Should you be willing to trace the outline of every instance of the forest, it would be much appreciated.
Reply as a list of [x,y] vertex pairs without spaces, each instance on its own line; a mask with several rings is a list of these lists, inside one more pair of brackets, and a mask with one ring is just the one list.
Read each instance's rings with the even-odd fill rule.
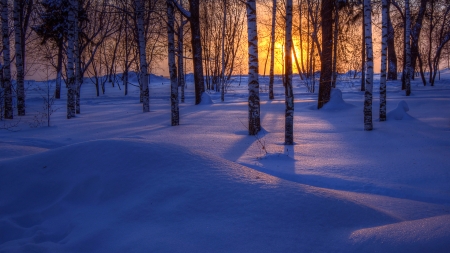
[[[232,75],[249,73],[249,135],[257,134],[259,127],[259,90],[258,75],[266,75],[267,67],[270,76],[269,89],[269,99],[273,99],[273,81],[275,72],[283,76],[283,85],[286,89],[286,112],[292,111],[292,75],[296,72],[304,82],[309,92],[316,92],[316,78],[318,74],[318,109],[330,100],[331,88],[335,87],[338,75],[351,72],[361,80],[361,90],[366,92],[365,130],[371,130],[374,57],[380,56],[381,87],[385,87],[385,80],[401,80],[403,89],[409,96],[411,79],[420,78],[423,84],[433,86],[440,68],[450,57],[450,7],[447,1],[359,1],[258,1],[225,0],[221,1],[203,0],[181,1],[143,0],[139,1],[85,0],[81,1],[35,0],[6,1],[2,2],[2,53],[1,78],[2,118],[13,119],[13,97],[17,102],[17,116],[25,116],[25,79],[47,68],[48,78],[56,77],[54,98],[59,100],[62,82],[67,87],[67,119],[71,118],[80,112],[80,90],[87,76],[94,83],[97,96],[105,90],[105,84],[121,83],[127,96],[130,72],[139,73],[140,101],[143,105],[143,112],[149,112],[148,75],[160,69],[167,69],[173,86],[171,92],[173,125],[178,125],[178,100],[184,101],[185,74],[187,67],[194,75],[196,104],[200,103],[203,92],[213,90],[221,93],[222,102]],[[372,36],[373,30],[381,28],[381,44]],[[384,119],[386,109],[382,106],[380,119]],[[168,66],[162,66],[161,61],[168,61]],[[15,85],[12,84],[12,69],[15,79]],[[257,18],[257,8],[263,18]]]
[[450,0],[1,0],[2,34],[0,60],[0,252],[447,252],[450,245]]

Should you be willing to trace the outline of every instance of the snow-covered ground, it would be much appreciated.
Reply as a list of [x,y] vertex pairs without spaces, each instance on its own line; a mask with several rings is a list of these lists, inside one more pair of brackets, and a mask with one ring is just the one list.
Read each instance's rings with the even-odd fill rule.
[[55,103],[50,126],[36,126],[44,112],[45,83],[30,83],[27,95],[27,116],[10,121],[0,121],[2,127],[17,125],[8,130],[0,130],[0,252],[450,252],[450,71],[445,69],[435,87],[424,86],[417,80],[413,82],[412,95],[406,98],[398,82],[388,82],[388,121],[378,122],[378,78],[374,88],[374,131],[363,131],[363,94],[359,89],[359,81],[342,77],[330,103],[322,110],[315,109],[317,94],[308,94],[299,79],[295,76],[295,146],[284,146],[284,98],[281,80],[276,80],[275,100],[269,102],[267,94],[268,77],[261,78],[261,115],[263,131],[257,136],[247,136],[247,97],[246,79],[237,77],[221,103],[219,93],[209,93],[212,103],[193,106],[193,84],[188,82],[186,103],[180,105],[181,126],[170,127],[169,83],[167,79],[156,77],[151,80],[150,92],[151,112],[143,114],[136,87],[132,86],[128,96],[123,96],[123,87],[107,85],[105,94],[96,98],[93,84],[87,83],[82,87],[81,114],[70,120],[65,119],[65,88],[61,99]]

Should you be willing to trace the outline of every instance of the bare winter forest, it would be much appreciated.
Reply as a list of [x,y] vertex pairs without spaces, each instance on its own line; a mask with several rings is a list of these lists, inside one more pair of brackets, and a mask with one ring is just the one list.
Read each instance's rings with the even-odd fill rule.
[[2,34],[0,60],[0,252],[448,252],[450,243],[450,0],[1,0]]

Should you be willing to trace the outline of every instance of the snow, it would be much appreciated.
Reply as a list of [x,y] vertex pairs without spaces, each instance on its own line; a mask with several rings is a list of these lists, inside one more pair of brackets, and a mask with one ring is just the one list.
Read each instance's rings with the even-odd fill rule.
[[[236,77],[225,95],[225,102],[221,102],[219,91],[204,94],[202,105],[194,106],[194,85],[188,81],[186,103],[180,104],[180,126],[170,127],[170,81],[153,75],[150,84],[150,113],[142,113],[137,86],[129,86],[129,96],[124,96],[118,85],[107,84],[106,93],[95,98],[95,86],[88,82],[82,87],[81,114],[70,120],[65,119],[66,89],[53,106],[50,128],[42,117],[46,83],[33,82],[33,86],[41,85],[42,89],[27,89],[27,116],[0,123],[4,127],[16,125],[8,130],[0,130],[0,252],[447,252],[450,247],[450,71],[441,71],[441,79],[434,87],[423,86],[418,79],[412,82],[412,96],[406,98],[399,81],[388,82],[387,105],[389,113],[386,122],[374,121],[374,131],[363,131],[363,92],[359,91],[358,80],[341,78],[332,93],[330,102],[322,110],[317,110],[317,94],[309,94],[298,77],[294,77],[295,109],[294,127],[295,146],[284,146],[284,91],[280,79],[276,77],[275,100],[269,102],[267,91],[268,77],[260,77],[262,131],[256,136],[248,136],[247,121],[247,79]],[[373,115],[377,119],[379,107],[378,94],[374,92]],[[379,89],[376,75],[374,91]],[[400,114],[404,120],[394,120]],[[138,83],[134,75],[131,81]]]
[[201,99],[200,105],[210,105],[214,103],[211,98],[208,94],[208,92],[207,94],[206,92],[202,94]]
[[398,106],[393,110],[389,112],[388,111],[387,118],[391,119],[400,120],[405,119],[409,119],[413,118],[407,113],[409,111],[409,107],[405,100],[401,100],[398,104]]

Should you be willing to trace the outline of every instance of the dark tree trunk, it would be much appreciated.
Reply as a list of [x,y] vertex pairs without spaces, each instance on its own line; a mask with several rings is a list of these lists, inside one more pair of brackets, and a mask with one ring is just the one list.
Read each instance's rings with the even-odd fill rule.
[[332,69],[333,29],[333,19],[332,14],[334,6],[334,0],[323,0],[321,8],[322,28],[322,43],[321,66],[320,81],[319,85],[318,106],[319,109],[330,100],[331,87],[332,79]]
[[200,23],[199,6],[200,5],[199,0],[189,0],[190,6],[190,13],[191,15],[189,19],[190,24],[191,28],[191,36],[193,56],[194,73],[195,91],[195,104],[200,104],[202,95],[205,90],[204,83],[203,69],[202,56],[201,31]]
[[18,116],[25,116],[25,98],[24,75],[25,75],[24,68],[24,58],[23,60],[24,53],[23,46],[24,42],[22,34],[22,24],[23,16],[22,14],[23,10],[23,6],[19,0],[14,0],[13,11],[15,47],[16,76],[16,86],[17,102]]
[[123,73],[123,79],[124,91],[124,95],[128,95],[128,69],[125,69]]
[[411,34],[412,41],[411,42],[411,72],[412,70],[411,76],[414,81],[414,79],[416,66],[416,62],[418,58],[420,52],[419,51],[419,41],[420,33],[422,28],[422,24],[428,0],[421,0],[421,2],[419,12],[416,18],[414,26],[412,27]]
[[418,60],[419,64],[420,74],[422,81],[425,87],[426,85],[426,80],[423,68],[423,63],[420,53],[418,56]]
[[[406,49],[406,45],[405,41],[403,43],[403,55],[402,70],[402,74],[401,79],[402,87],[401,85],[402,90],[405,90],[406,88],[406,78],[405,78],[407,73],[406,72],[406,54],[407,56]],[[404,41],[405,39],[406,37],[406,26],[405,24],[406,20],[404,20],[404,25],[403,34]]]
[[270,69],[269,86],[269,99],[274,99],[274,93],[273,89],[274,79],[274,68],[275,48],[275,34],[276,14],[276,7],[277,1],[273,0],[272,12],[272,16],[271,45],[270,49],[271,53]]
[[365,82],[366,76],[365,78],[366,64],[366,51],[365,32],[365,25],[364,18],[362,18],[362,47],[361,51],[362,49],[361,57],[362,55],[361,62],[361,91],[365,91]]
[[2,8],[2,24],[3,58],[3,69],[2,82],[4,90],[4,119],[13,119],[13,110],[12,87],[11,81],[10,62],[11,64],[10,55],[10,48],[8,18],[8,0],[1,0]]
[[62,69],[63,51],[63,43],[61,40],[58,44],[58,55],[56,71],[57,73],[56,80],[55,97],[56,99],[60,99],[61,82],[62,78]]
[[[388,35],[387,39],[388,53],[388,67],[387,80],[396,80],[398,79],[397,74],[397,57],[395,49],[395,39],[394,41],[395,35],[394,31],[390,17],[390,15],[388,15]],[[390,2],[389,0],[388,9],[388,14],[389,12]]]

